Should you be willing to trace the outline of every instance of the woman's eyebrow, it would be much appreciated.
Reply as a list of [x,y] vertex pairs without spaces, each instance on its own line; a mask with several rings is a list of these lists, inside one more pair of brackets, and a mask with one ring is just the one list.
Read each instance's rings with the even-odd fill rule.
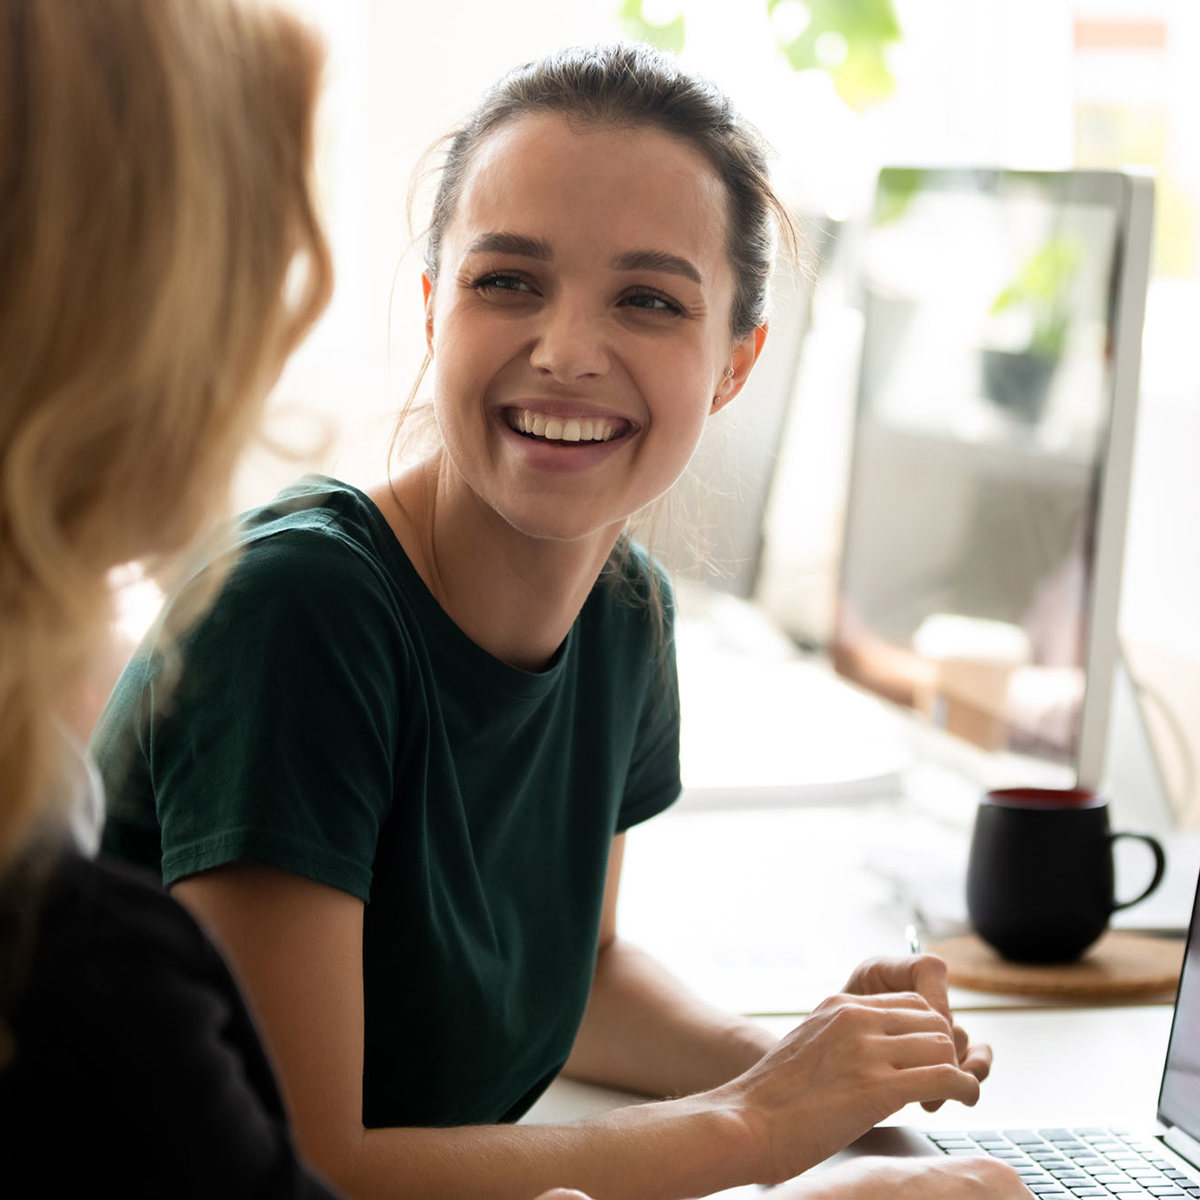
[[545,261],[553,260],[553,252],[548,242],[535,238],[513,233],[501,232],[491,232],[480,235],[468,246],[468,253],[507,253]]
[[[679,275],[699,284],[704,283],[700,273],[692,263],[681,256],[658,250],[631,250],[612,256],[611,265],[615,270],[653,270]],[[552,247],[545,240],[509,232],[490,232],[479,235],[468,247],[468,253],[508,253],[544,261],[552,261],[554,257]]]
[[650,250],[634,250],[615,255],[611,261],[613,268],[619,270],[655,270],[680,275],[699,284],[703,283],[700,273],[692,263],[682,257],[662,251]]

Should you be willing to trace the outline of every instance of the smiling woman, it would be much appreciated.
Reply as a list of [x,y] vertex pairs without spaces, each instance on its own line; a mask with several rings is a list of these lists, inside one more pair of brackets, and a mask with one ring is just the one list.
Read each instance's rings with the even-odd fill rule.
[[[106,847],[150,866],[209,925],[239,966],[277,1061],[302,1146],[355,1197],[422,1195],[517,1197],[563,1182],[609,1198],[679,1197],[797,1174],[909,1100],[974,1099],[989,1058],[952,1024],[941,965],[929,958],[871,966],[779,1045],[755,1024],[708,1009],[616,934],[624,831],[669,806],[680,792],[678,695],[667,598],[659,631],[648,599],[666,583],[624,535],[627,518],[670,486],[688,461],[707,418],[740,391],[766,338],[766,289],[779,213],[758,139],[714,88],[644,47],[567,51],[505,77],[450,142],[431,224],[422,288],[440,446],[427,458],[367,494],[330,479],[307,479],[243,519],[236,540],[242,554],[211,614],[185,642],[183,679],[166,704],[154,644],[124,672],[94,740],[111,796]],[[559,1071],[671,1099],[561,1129],[512,1126]]]
[[[461,530],[479,523],[478,550],[509,561],[522,538],[551,539],[556,573],[577,571],[589,590],[629,517],[668,489],[685,468],[708,416],[733,397],[752,366],[765,332],[759,326],[735,340],[729,326],[736,280],[725,250],[728,222],[724,189],[716,171],[693,146],[657,129],[571,125],[558,113],[517,117],[493,133],[473,157],[473,167],[442,237],[436,274],[427,276],[426,329],[433,366],[435,411],[445,447],[436,482],[438,513],[459,533],[449,552],[462,545]],[[579,603],[572,594],[539,650],[548,659],[567,632]],[[402,511],[422,503],[425,475],[399,480],[392,497]],[[436,595],[447,552],[434,546],[422,571]],[[608,436],[582,443],[583,421]]]

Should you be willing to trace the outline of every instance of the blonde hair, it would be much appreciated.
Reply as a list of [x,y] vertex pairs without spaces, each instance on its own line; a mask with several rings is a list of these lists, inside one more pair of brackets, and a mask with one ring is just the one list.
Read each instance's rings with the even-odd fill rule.
[[56,771],[56,719],[105,638],[111,611],[107,575],[113,566],[140,559],[169,560],[226,514],[233,466],[261,417],[262,402],[282,366],[329,298],[332,275],[329,253],[316,215],[311,184],[313,121],[323,58],[321,44],[297,18],[265,5],[225,0],[0,0],[0,872],[28,838]]

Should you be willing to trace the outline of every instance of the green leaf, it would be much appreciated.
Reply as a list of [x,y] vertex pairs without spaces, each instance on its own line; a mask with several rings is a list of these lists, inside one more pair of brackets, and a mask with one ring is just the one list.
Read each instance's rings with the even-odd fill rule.
[[1048,239],[1021,266],[1014,279],[997,294],[989,308],[992,316],[1011,310],[1023,309],[1030,314],[1033,324],[1029,347],[1032,352],[1048,358],[1062,354],[1070,328],[1070,292],[1084,257],[1084,248],[1076,238],[1060,235]]
[[677,53],[683,48],[686,38],[686,26],[684,14],[680,13],[670,21],[662,24],[651,23],[644,17],[643,0],[623,0],[619,13],[619,19],[632,39],[653,45],[666,52]]
[[[860,110],[891,95],[896,83],[887,65],[884,53],[888,45],[901,39],[902,32],[891,0],[766,0],[769,14],[783,4],[802,3],[809,13],[809,22],[798,36],[787,43],[779,42],[780,48],[794,71],[822,69],[829,74],[839,95],[853,108]],[[828,35],[834,35],[846,47],[842,61],[831,61],[821,52],[829,40]]]
[[920,168],[889,167],[881,177],[875,204],[874,221],[878,226],[900,219],[907,212],[910,202],[922,184],[926,171]]

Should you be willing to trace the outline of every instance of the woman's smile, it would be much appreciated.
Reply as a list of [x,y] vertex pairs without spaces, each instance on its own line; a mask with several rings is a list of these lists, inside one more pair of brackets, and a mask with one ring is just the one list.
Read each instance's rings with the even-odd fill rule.
[[631,429],[629,423],[601,416],[593,417],[559,416],[529,409],[507,409],[504,414],[505,421],[514,431],[537,440],[544,440],[567,445],[586,443],[607,443]]
[[498,424],[504,428],[502,435],[513,441],[512,452],[519,457],[523,469],[532,472],[581,472],[597,467],[627,447],[636,435],[638,427],[626,419],[595,415],[574,415],[540,407],[507,407],[498,411]]

